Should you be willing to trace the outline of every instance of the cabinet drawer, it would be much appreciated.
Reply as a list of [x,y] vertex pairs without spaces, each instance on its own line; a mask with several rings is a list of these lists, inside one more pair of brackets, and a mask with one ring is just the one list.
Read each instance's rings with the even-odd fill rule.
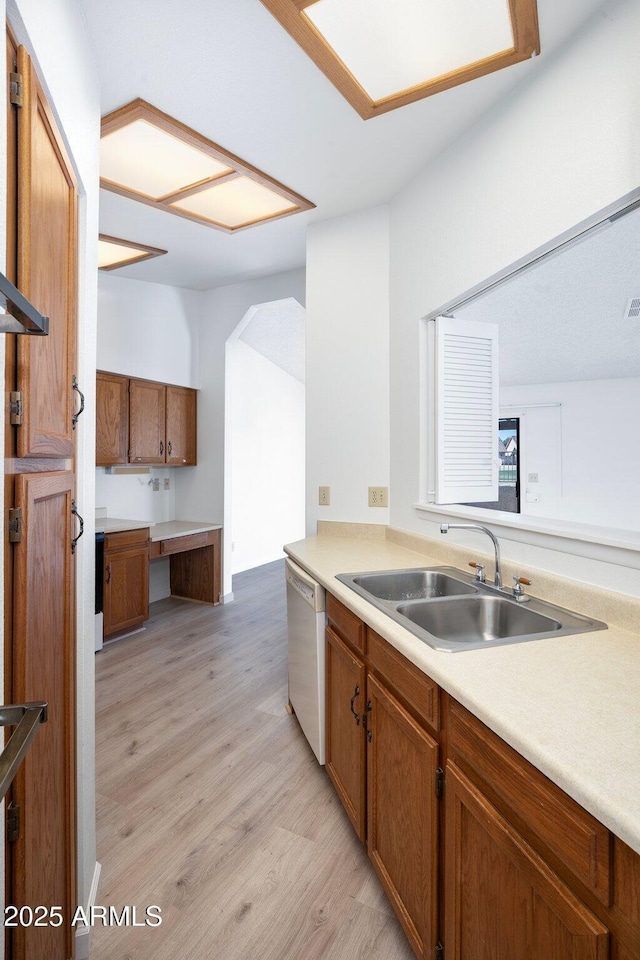
[[149,541],[149,528],[144,528],[131,530],[109,534],[105,536],[105,550],[108,551],[134,545],[145,544]]
[[477,773],[489,790],[500,798],[500,805],[509,809],[520,829],[532,831],[542,846],[606,905],[611,903],[611,838],[607,829],[564,792],[460,705],[452,701],[449,709],[448,730],[450,756],[458,758],[464,765]]
[[367,628],[367,645],[370,666],[381,673],[386,683],[392,687],[400,698],[435,731],[440,729],[439,688],[437,684],[375,632],[371,628]]
[[326,606],[327,618],[341,637],[362,653],[366,652],[365,643],[365,624],[332,595],[332,594],[326,593]]
[[160,542],[160,555],[164,556],[189,550],[197,549],[208,545],[209,541],[209,535],[207,531],[196,534],[193,534],[177,537],[167,539]]

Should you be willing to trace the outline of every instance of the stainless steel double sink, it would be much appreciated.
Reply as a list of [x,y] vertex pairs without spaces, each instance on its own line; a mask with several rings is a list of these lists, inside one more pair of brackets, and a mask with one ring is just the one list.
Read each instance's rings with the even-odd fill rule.
[[434,649],[450,652],[481,648],[606,629],[606,624],[534,598],[519,602],[507,591],[500,591],[453,567],[433,567],[336,575],[338,579],[392,618]]

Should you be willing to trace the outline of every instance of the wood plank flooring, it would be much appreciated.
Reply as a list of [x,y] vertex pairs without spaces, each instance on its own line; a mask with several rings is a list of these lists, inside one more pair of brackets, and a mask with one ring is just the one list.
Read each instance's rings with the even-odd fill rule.
[[234,577],[235,603],[214,608],[171,598],[154,604],[146,632],[107,646],[97,657],[97,740],[98,858],[103,865],[98,904],[116,907],[137,906],[137,922],[142,924],[148,904],[162,907],[161,926],[93,926],[90,960],[360,960],[413,960],[410,948],[327,777],[301,733],[297,720],[286,713],[286,610],[283,561],[278,561]]

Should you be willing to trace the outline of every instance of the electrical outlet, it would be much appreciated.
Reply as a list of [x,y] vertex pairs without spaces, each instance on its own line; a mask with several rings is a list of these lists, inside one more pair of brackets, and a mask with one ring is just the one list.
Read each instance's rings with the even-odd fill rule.
[[535,473],[528,473],[528,482],[531,483],[538,483],[539,481],[539,476],[537,472]]
[[319,486],[319,496],[318,501],[319,505],[323,505],[327,506],[330,505],[330,486]]
[[163,488],[165,491],[170,489],[170,478],[164,478],[163,483]]
[[388,507],[388,487],[368,487],[368,507]]
[[153,477],[151,481],[152,489],[153,492],[158,492],[160,488],[160,482],[159,478],[158,478]]

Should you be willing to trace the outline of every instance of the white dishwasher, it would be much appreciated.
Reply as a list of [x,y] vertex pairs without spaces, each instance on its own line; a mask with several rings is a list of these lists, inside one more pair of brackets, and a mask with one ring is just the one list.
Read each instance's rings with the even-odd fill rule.
[[324,632],[326,620],[325,607],[325,589],[288,558],[286,564],[289,699],[305,736],[312,748],[320,764],[325,764],[325,643]]

